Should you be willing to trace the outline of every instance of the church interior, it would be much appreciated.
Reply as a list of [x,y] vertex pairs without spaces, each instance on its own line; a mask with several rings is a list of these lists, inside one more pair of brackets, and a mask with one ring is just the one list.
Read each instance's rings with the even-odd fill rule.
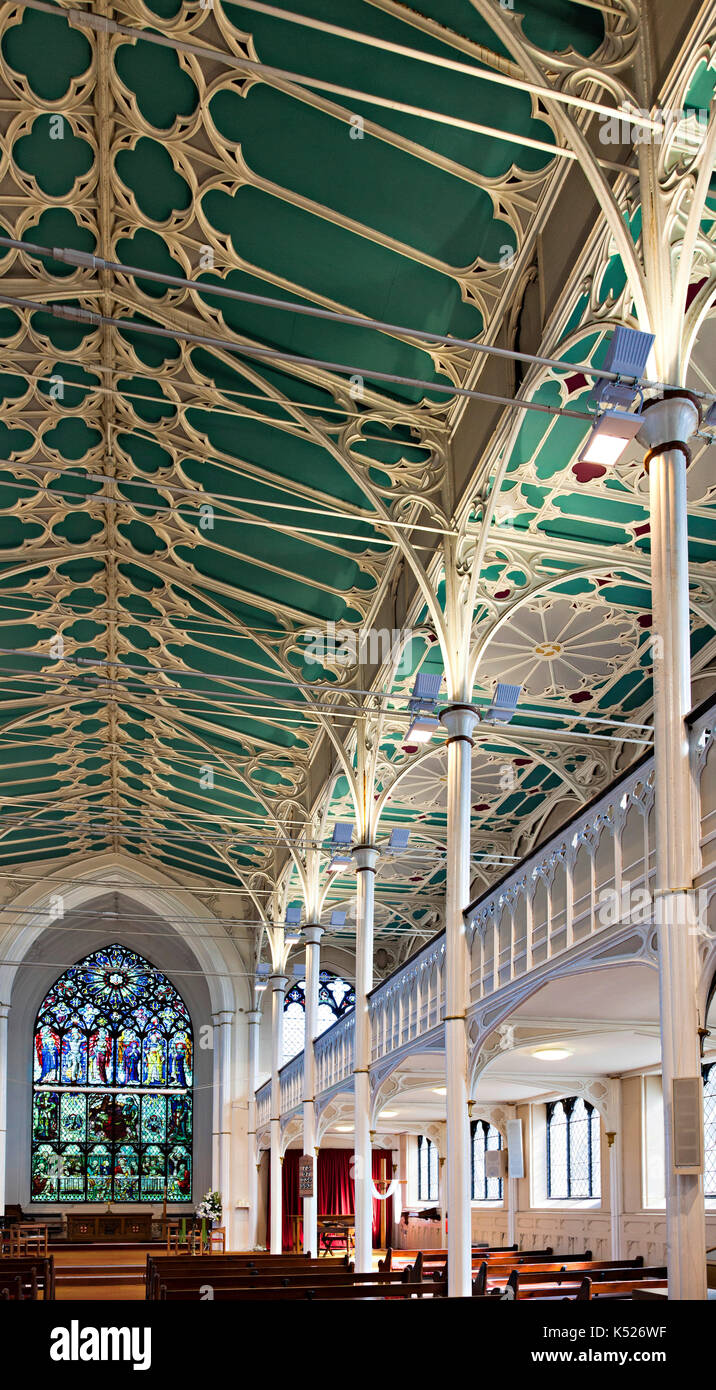
[[716,0],[199,0],[6,0],[0,29],[0,1301],[472,1299],[575,1301],[705,1301],[716,1296],[716,357]]

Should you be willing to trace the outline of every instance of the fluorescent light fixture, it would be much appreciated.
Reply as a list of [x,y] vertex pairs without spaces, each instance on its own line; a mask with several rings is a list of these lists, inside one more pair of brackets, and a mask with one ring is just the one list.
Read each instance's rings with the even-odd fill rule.
[[432,1089],[435,1094],[443,1096],[447,1094],[447,1087],[433,1087]]
[[414,742],[427,742],[431,739],[433,734],[439,727],[439,722],[436,717],[422,714],[415,719],[409,728],[406,740],[407,743]]
[[610,466],[616,464],[628,444],[634,439],[644,422],[641,415],[620,411],[608,410],[598,418],[579,457],[579,462]]
[[339,1125],[334,1128],[336,1128],[336,1132],[343,1133],[354,1133],[354,1125]]
[[397,1116],[399,1112],[395,1110],[382,1110],[380,1113],[381,1117],[389,1118],[393,1118]]
[[558,1061],[563,1060],[572,1055],[571,1050],[560,1047],[544,1047],[533,1051],[532,1056],[539,1060],[548,1061]]
[[342,927],[345,925],[347,913],[341,910],[334,910],[331,915],[330,922],[331,927]]
[[498,682],[492,702],[487,712],[487,718],[498,723],[509,723],[515,714],[519,698],[522,691],[522,686]]
[[255,981],[255,988],[256,992],[260,993],[264,992],[267,988],[267,982]]
[[618,406],[628,410],[638,392],[637,384],[643,375],[654,341],[654,334],[621,326],[614,330],[604,361],[604,370],[633,380],[633,385],[618,381],[598,380],[592,392],[592,399],[599,404],[609,406]]
[[351,867],[352,862],[352,855],[340,854],[333,856],[328,865],[328,873],[335,874],[344,872],[346,868]]
[[400,851],[407,848],[410,832],[409,828],[401,827],[394,827],[391,832],[388,848],[393,851]]
[[351,844],[353,832],[353,827],[352,823],[336,823],[334,827],[331,842],[331,846],[345,846]]
[[294,926],[299,924],[301,919],[301,907],[290,907],[286,910],[285,919],[286,925]]

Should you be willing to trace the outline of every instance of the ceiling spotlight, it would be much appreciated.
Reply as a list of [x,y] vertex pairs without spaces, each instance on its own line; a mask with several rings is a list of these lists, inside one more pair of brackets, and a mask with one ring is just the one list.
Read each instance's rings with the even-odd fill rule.
[[382,1110],[380,1113],[381,1117],[388,1118],[393,1118],[397,1116],[399,1112],[395,1110]]
[[349,849],[352,840],[353,830],[353,823],[337,823],[334,827],[331,843],[331,848],[335,851],[328,866],[329,872],[334,873],[341,872],[352,864],[352,856]]
[[620,377],[632,378],[631,384],[620,380],[614,381],[598,379],[592,392],[592,399],[596,404],[609,407],[614,406],[627,410],[632,406],[635,397],[639,392],[638,384],[643,375],[654,341],[654,334],[621,326],[616,328],[609,344],[604,363],[604,370]]
[[419,672],[416,678],[412,695],[409,701],[409,712],[415,716],[408,732],[406,743],[428,742],[439,726],[439,722],[434,713],[442,681],[442,673]]
[[610,466],[616,464],[629,443],[634,439],[644,422],[641,415],[623,411],[607,410],[597,420],[579,456],[579,462]]
[[539,1060],[548,1061],[558,1061],[566,1059],[572,1055],[571,1050],[559,1047],[544,1047],[533,1051],[532,1056]]
[[335,1127],[336,1132],[343,1133],[350,1133],[354,1132],[354,1125],[339,1125]]
[[408,731],[406,742],[411,743],[428,742],[439,727],[439,721],[436,717],[423,714],[414,720]]
[[435,1094],[443,1096],[447,1094],[447,1087],[433,1087],[432,1089]]
[[292,907],[286,910],[285,919],[286,926],[290,930],[285,930],[284,935],[285,944],[290,945],[298,944],[300,937],[300,932],[299,927],[301,916],[301,909]]
[[510,723],[516,711],[517,705],[522,689],[521,685],[508,684],[498,681],[492,703],[487,712],[487,718],[497,723]]

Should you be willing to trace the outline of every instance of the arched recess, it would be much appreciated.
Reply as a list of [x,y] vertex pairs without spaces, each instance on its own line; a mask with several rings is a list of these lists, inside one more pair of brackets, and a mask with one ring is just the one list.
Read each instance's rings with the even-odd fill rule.
[[[14,915],[3,941],[3,964],[0,968],[0,1001],[10,1005],[8,1023],[8,1108],[14,1119],[6,1144],[6,1200],[32,1210],[30,1199],[30,1120],[31,1114],[33,1027],[38,1009],[48,990],[65,969],[92,952],[116,942],[145,956],[179,990],[190,1016],[195,1041],[194,1104],[194,1193],[200,1194],[212,1185],[214,1049],[208,1045],[217,1014],[230,1021],[250,1006],[243,963],[236,945],[222,932],[221,921],[190,893],[176,888],[167,876],[139,869],[108,853],[58,870],[57,878],[32,887],[15,899],[10,910]],[[62,892],[62,917],[52,903],[52,895]],[[45,1214],[56,1208],[43,1204]]]

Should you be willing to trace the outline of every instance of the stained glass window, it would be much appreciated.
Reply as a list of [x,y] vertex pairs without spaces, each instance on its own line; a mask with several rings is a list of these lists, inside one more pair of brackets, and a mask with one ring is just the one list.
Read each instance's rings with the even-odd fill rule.
[[484,1120],[478,1120],[471,1124],[472,1138],[471,1156],[472,1178],[472,1199],[476,1201],[501,1201],[503,1196],[503,1185],[501,1177],[486,1177],[485,1153],[489,1150],[498,1150],[502,1148],[502,1136],[495,1126]]
[[547,1104],[547,1198],[558,1200],[571,1199],[576,1200],[598,1197],[601,1191],[600,1170],[600,1131],[598,1114],[592,1105],[579,1097],[571,1097]]
[[192,1088],[193,1034],[189,1013],[174,986],[142,957],[118,944],[91,954],[61,975],[47,994],[38,1012],[34,1034],[31,1194],[32,1202],[147,1202],[192,1200]]
[[[353,987],[341,978],[327,971],[320,971],[319,984],[317,1035],[323,1033],[339,1018],[355,1007],[355,992]],[[303,1050],[305,1043],[305,980],[298,980],[286,993],[284,1009],[283,1059],[284,1064]]]
[[437,1202],[439,1198],[439,1157],[437,1147],[427,1136],[419,1135],[418,1140],[418,1201]]
[[713,1063],[703,1068],[704,1092],[704,1192],[707,1197],[716,1198],[716,1064]]

